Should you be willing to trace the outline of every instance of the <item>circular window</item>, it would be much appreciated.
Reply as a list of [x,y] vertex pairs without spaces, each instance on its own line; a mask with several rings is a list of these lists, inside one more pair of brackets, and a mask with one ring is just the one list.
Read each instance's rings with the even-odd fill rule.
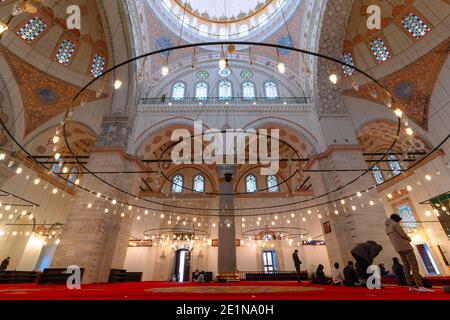
[[249,79],[253,78],[253,72],[249,71],[242,71],[241,73],[241,77],[245,79]]
[[226,78],[230,76],[231,76],[231,70],[227,68],[223,69],[218,71],[218,75],[221,77]]
[[198,72],[197,73],[197,78],[203,80],[208,78],[209,74],[207,71],[200,71]]

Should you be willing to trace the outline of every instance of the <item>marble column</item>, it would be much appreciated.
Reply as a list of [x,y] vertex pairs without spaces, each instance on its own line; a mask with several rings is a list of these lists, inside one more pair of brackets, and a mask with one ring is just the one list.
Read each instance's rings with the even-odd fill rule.
[[[85,269],[83,277],[83,283],[100,283],[107,282],[110,270],[114,268],[123,269],[128,243],[128,238],[131,222],[129,216],[121,217],[121,212],[127,210],[119,205],[113,205],[112,203],[87,192],[79,190],[75,197],[71,211],[68,216],[60,242],[52,262],[52,268],[66,268],[70,265],[76,265]],[[91,151],[88,167],[94,171],[118,171],[133,170],[133,163],[129,161],[120,149],[109,149],[97,148]],[[118,191],[109,187],[90,175],[86,175],[82,180],[81,184],[119,201],[128,201],[127,197]],[[134,183],[133,177],[119,174],[111,174],[104,178],[112,184],[129,191]],[[105,213],[105,207],[110,211]]]
[[219,205],[220,211],[218,236],[219,234],[218,257],[218,279],[223,280],[239,280],[237,273],[236,242],[236,237],[234,213],[234,200],[232,183],[235,173],[235,166],[229,165],[221,165],[217,167],[217,172],[219,180],[219,191],[221,194],[219,197]]

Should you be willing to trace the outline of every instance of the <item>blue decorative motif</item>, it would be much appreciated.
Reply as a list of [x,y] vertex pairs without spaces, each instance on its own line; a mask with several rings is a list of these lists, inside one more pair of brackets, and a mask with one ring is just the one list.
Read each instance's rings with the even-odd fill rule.
[[[156,49],[159,50],[166,49],[172,47],[173,47],[173,45],[170,39],[165,37],[166,36],[160,36],[156,41]],[[159,56],[166,57],[169,55],[169,52],[163,52],[159,54],[161,55]]]
[[37,90],[37,94],[38,96],[40,101],[45,104],[53,104],[58,100],[58,96],[52,89],[48,88],[40,88]]
[[[293,42],[291,37],[287,35],[281,37],[277,40],[277,44],[280,45],[290,47],[294,47]],[[286,49],[277,49],[279,54],[283,56],[286,56],[290,54],[291,52],[290,50]]]
[[400,98],[407,99],[411,98],[415,95],[416,87],[415,83],[411,81],[402,81],[397,84],[394,89],[395,95]]

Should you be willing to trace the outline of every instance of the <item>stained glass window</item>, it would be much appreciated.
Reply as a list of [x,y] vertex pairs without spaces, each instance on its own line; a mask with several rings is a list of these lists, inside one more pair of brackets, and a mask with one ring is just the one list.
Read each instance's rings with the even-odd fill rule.
[[257,190],[257,183],[256,178],[254,175],[250,175],[246,177],[246,192],[250,193],[258,191]]
[[71,41],[66,39],[67,40],[62,41],[61,45],[56,54],[56,61],[62,64],[67,65],[71,58],[74,52],[75,48],[75,44]]
[[251,79],[253,76],[253,72],[251,71],[245,70],[247,71],[242,71],[240,75],[241,75],[242,78],[247,79]]
[[375,180],[378,185],[383,183],[384,182],[384,178],[382,173],[379,167],[380,166],[374,166],[372,169],[372,174]]
[[75,182],[76,178],[77,180],[78,174],[78,170],[75,166],[73,169],[72,167],[71,173],[68,178],[67,184],[69,185],[67,186],[72,186]]
[[172,182],[172,192],[177,193],[181,193],[183,189],[183,178],[181,175],[177,175],[173,177]]
[[56,176],[56,173],[61,173],[62,170],[61,170],[63,166],[63,161],[58,161],[60,162],[57,162],[52,165],[51,172],[52,175]]
[[230,74],[232,74],[230,69],[226,68],[224,69],[222,69],[218,71],[218,75],[221,77],[226,78],[230,76],[232,75]]
[[402,21],[402,25],[417,39],[419,39],[425,36],[430,30],[430,29],[424,21],[414,14],[410,13],[403,17]]
[[396,156],[392,154],[389,154],[387,158],[389,167],[395,177],[401,174],[402,170],[402,168]]
[[266,98],[270,99],[274,99],[278,98],[278,89],[276,84],[272,81],[267,81],[264,86],[265,86],[265,92]]
[[208,85],[206,82],[202,81],[200,82],[198,82],[195,87],[195,98],[198,99],[203,100],[207,99],[208,95]]
[[209,74],[207,71],[199,71],[200,72],[197,72],[196,76],[198,77],[196,78],[203,80],[208,78]]
[[379,38],[374,38],[370,43],[370,47],[377,60],[379,63],[387,61],[391,56],[387,48],[383,39]]
[[402,218],[401,222],[404,227],[407,228],[417,228],[417,223],[413,213],[411,209],[408,204],[403,204],[398,207],[398,213],[401,218]]
[[277,176],[268,176],[267,179],[267,184],[268,192],[279,192],[278,180]]
[[19,30],[17,33],[21,38],[25,40],[29,43],[31,42],[41,33],[47,28],[47,25],[45,21],[40,17],[36,16],[21,28]]
[[183,82],[178,82],[174,84],[172,92],[172,98],[176,100],[180,100],[184,99],[185,96],[186,86]]
[[[350,65],[353,65],[353,58],[351,53],[348,53],[344,52],[342,57],[342,61]],[[342,68],[343,68],[343,72],[346,77],[350,77],[351,76],[355,73],[355,69],[351,68],[347,66],[343,65]]]
[[255,89],[255,85],[251,82],[250,81],[246,81],[242,84],[242,88],[243,98],[245,100],[250,100],[255,99],[256,95]]
[[219,83],[219,99],[224,100],[233,98],[232,97],[232,84],[230,81],[226,80],[221,80]]
[[103,55],[97,54],[96,54],[93,59],[91,66],[90,75],[97,78],[98,77],[102,75],[106,62],[106,61]]
[[201,175],[196,175],[194,178],[194,182],[193,184],[194,188],[193,188],[195,192],[204,192],[205,186],[205,180],[203,176]]

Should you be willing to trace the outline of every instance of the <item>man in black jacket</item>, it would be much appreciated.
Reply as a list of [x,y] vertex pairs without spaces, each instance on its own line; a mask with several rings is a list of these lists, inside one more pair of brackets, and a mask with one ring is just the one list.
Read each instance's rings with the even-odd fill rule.
[[355,247],[351,252],[352,256],[356,259],[356,271],[359,277],[364,280],[364,281],[368,279],[367,268],[372,265],[375,257],[382,251],[383,247],[375,242],[376,241],[369,241],[360,244]]
[[293,254],[293,259],[296,271],[297,277],[298,284],[299,283],[301,283],[301,270],[300,265],[301,267],[301,262],[298,256],[298,250],[296,249]]

